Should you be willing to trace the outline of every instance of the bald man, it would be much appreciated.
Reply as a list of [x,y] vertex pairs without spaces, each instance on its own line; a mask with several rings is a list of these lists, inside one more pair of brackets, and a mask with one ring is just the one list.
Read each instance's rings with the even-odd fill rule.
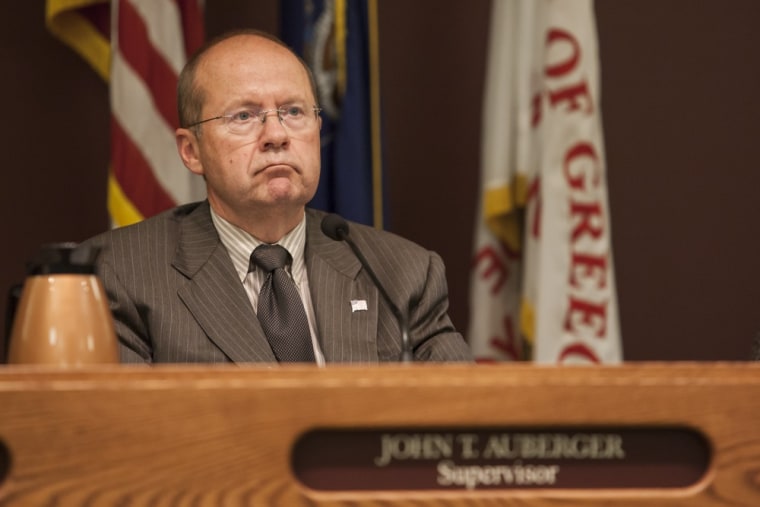
[[[322,365],[332,362],[373,363],[398,360],[402,352],[401,327],[398,319],[347,244],[329,239],[319,228],[325,213],[305,207],[316,191],[320,173],[320,119],[313,76],[301,59],[275,37],[256,31],[236,31],[209,42],[187,64],[179,77],[178,100],[181,127],[176,132],[177,151],[187,169],[206,180],[207,200],[175,208],[134,225],[106,232],[87,242],[103,248],[97,265],[111,304],[123,362],[170,363],[266,362],[307,361]],[[409,340],[415,361],[472,361],[470,351],[448,316],[448,296],[443,262],[437,254],[390,233],[351,223],[350,235],[398,308],[408,312]],[[299,319],[289,313],[275,332],[286,348],[302,334],[300,347],[305,356],[288,357],[273,345],[269,311],[261,309],[277,282],[290,284]],[[256,249],[280,251],[286,260],[278,282],[253,258]]]

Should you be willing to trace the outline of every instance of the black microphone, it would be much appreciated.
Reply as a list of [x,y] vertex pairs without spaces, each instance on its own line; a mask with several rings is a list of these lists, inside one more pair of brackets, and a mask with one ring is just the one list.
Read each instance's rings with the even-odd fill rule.
[[396,304],[392,301],[384,287],[378,279],[371,267],[357,246],[349,236],[349,227],[347,222],[340,216],[336,214],[329,214],[322,219],[321,228],[324,234],[330,238],[337,241],[344,241],[347,243],[366,271],[396,318],[401,331],[402,353],[401,351],[400,361],[405,362],[413,362],[413,357],[409,334],[408,318],[406,314],[402,313]]

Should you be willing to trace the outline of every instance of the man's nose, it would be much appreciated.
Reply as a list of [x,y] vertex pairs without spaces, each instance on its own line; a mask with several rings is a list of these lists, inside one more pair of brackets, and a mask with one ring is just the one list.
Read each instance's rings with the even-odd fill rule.
[[278,111],[275,110],[271,111],[266,111],[261,118],[262,123],[260,141],[266,148],[279,148],[285,146],[289,140],[289,135],[281,119]]

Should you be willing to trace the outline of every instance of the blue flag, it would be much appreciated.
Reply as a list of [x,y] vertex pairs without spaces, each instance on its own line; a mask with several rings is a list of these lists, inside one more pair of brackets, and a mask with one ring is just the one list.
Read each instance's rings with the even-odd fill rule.
[[322,160],[320,184],[310,206],[327,211],[338,213],[348,219],[382,228],[383,220],[382,175],[380,158],[379,121],[373,117],[373,94],[377,105],[377,69],[371,67],[370,7],[367,0],[281,0],[281,39],[306,60],[314,74],[318,89],[318,102],[322,109],[321,152]]

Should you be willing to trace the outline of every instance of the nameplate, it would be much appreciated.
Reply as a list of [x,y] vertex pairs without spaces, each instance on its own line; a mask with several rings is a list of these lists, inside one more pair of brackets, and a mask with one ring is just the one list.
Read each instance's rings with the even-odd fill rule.
[[569,489],[682,488],[693,485],[705,475],[710,461],[710,446],[702,435],[688,428],[636,427],[554,427],[526,428],[398,428],[363,430],[343,429],[318,429],[304,434],[294,445],[291,458],[294,475],[304,485],[315,490],[328,491],[398,490]]

